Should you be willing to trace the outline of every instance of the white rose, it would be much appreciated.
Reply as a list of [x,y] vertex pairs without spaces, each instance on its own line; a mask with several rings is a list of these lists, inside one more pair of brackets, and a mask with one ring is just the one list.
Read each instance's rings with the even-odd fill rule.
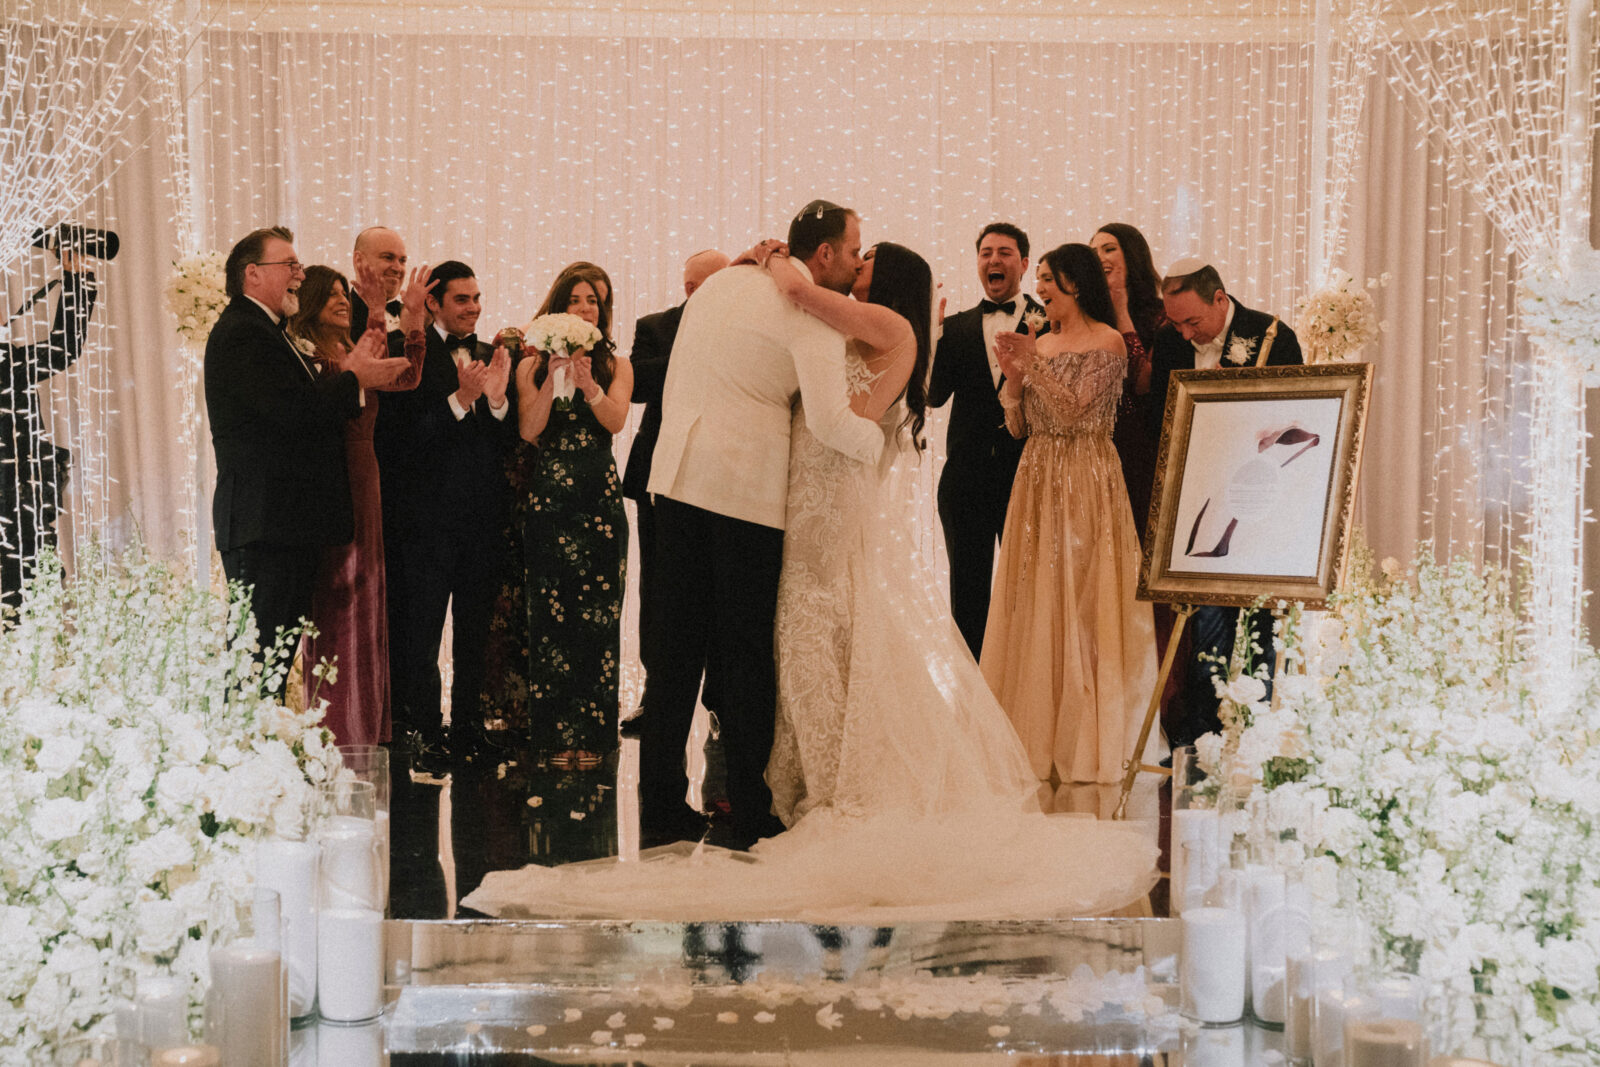
[[58,841],[73,837],[80,833],[90,814],[90,805],[65,796],[48,800],[36,808],[31,823],[35,834],[42,840],[48,842]]
[[1576,997],[1584,997],[1600,989],[1600,961],[1588,945],[1577,941],[1561,941],[1545,945],[1544,968],[1551,984]]
[[1241,675],[1228,682],[1223,691],[1227,698],[1235,703],[1243,705],[1251,705],[1262,701],[1266,695],[1266,687],[1262,680],[1250,675]]
[[78,766],[82,757],[84,746],[82,740],[73,736],[58,735],[45,738],[35,760],[38,770],[53,779],[64,775]]
[[188,765],[169,767],[156,782],[156,800],[159,807],[168,810],[195,807],[202,796],[205,784],[205,776],[198,768]]
[[182,909],[173,901],[161,899],[146,899],[139,902],[135,907],[138,945],[141,952],[163,955],[170,954],[183,936],[187,928]]
[[173,827],[167,826],[151,837],[138,842],[129,850],[127,860],[130,873],[138,884],[151,883],[160,875],[177,867],[185,866],[194,860],[194,850],[192,844]]

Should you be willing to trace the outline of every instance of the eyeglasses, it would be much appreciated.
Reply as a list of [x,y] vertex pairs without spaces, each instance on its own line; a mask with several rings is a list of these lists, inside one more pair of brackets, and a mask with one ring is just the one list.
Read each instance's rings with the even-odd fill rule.
[[288,266],[291,274],[300,273],[304,273],[305,269],[303,264],[296,259],[287,259],[278,261],[265,261],[256,263],[257,266],[264,266],[283,265]]

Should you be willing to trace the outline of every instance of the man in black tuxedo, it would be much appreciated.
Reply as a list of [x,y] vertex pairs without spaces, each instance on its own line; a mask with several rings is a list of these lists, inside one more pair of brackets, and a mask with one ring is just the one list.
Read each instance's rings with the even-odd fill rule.
[[685,302],[665,311],[645,316],[636,321],[631,359],[634,373],[633,403],[645,405],[627,460],[622,486],[623,496],[635,501],[639,550],[640,660],[648,672],[652,651],[644,646],[644,637],[652,632],[649,617],[651,603],[652,552],[655,542],[655,508],[647,489],[651,467],[651,457],[660,432],[662,393],[671,352],[687,298],[711,275],[729,265],[729,257],[717,250],[704,250],[689,257],[684,265]]
[[381,339],[375,335],[355,345],[341,373],[322,375],[284,332],[285,321],[298,309],[297,290],[304,275],[289,229],[277,227],[252,231],[234,246],[224,266],[229,302],[208,337],[204,359],[204,388],[216,459],[217,480],[213,503],[215,538],[228,579],[253,587],[252,606],[265,649],[280,629],[290,629],[310,613],[313,583],[322,547],[350,542],[354,532],[343,433],[344,420],[359,414],[361,389],[387,385],[408,367],[407,360],[386,358]]
[[[481,311],[481,292],[470,266],[448,260],[432,268],[427,306],[433,321],[426,331],[426,357],[418,387],[384,396],[373,437],[380,468],[390,634],[391,691],[396,732],[405,738],[413,769],[433,775],[447,771],[451,751],[442,723],[439,654],[447,605],[451,614],[453,644],[452,721],[462,755],[483,743],[479,704],[484,672],[484,653],[494,594],[494,550],[510,495],[503,461],[518,432],[515,408],[508,393],[509,353],[477,340],[474,330]],[[397,332],[389,337],[391,352],[403,352],[404,337]]]
[[3,345],[7,371],[0,383],[0,602],[12,609],[20,608],[23,585],[31,575],[41,549],[56,544],[55,527],[67,478],[70,451],[45,439],[37,386],[56,373],[67,370],[80,355],[97,295],[94,275],[79,263],[79,255],[66,245],[57,247],[64,274],[50,334],[43,343]]
[[939,483],[937,504],[948,555],[952,614],[975,659],[980,655],[990,602],[995,550],[1002,530],[1023,442],[1010,435],[997,394],[1003,377],[993,351],[996,334],[1017,329],[1028,309],[1044,310],[1031,296],[1020,295],[1020,285],[1029,265],[1029,241],[1025,232],[1010,223],[994,222],[984,228],[976,243],[978,273],[985,295],[978,305],[946,319],[933,363],[928,404],[936,408],[955,398],[945,440],[947,457]]
[[[399,317],[402,307],[399,295],[405,282],[407,258],[404,242],[395,231],[381,226],[372,226],[361,231],[356,238],[353,252],[354,278],[359,280],[367,267],[376,273],[383,285],[388,333],[399,328]],[[356,299],[352,293],[351,306],[351,334],[359,338],[367,328],[368,308],[366,300]]]
[[[1170,376],[1173,370],[1299,365],[1305,362],[1294,330],[1275,316],[1245,307],[1227,293],[1218,271],[1205,258],[1189,257],[1172,264],[1161,286],[1167,322],[1157,331],[1152,345],[1151,412],[1153,434],[1159,438]],[[1239,613],[1237,608],[1201,606],[1190,621],[1191,655],[1186,665],[1178,718],[1166,730],[1173,747],[1192,743],[1199,735],[1219,729],[1218,702],[1211,676],[1232,654]],[[1261,656],[1271,669],[1275,653],[1270,618],[1262,613],[1252,622],[1252,634]]]

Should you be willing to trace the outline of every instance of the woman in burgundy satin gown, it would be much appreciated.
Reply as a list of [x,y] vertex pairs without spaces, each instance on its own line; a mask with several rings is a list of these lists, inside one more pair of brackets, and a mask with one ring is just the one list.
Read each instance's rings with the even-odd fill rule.
[[[323,549],[313,595],[312,622],[319,636],[307,638],[302,649],[308,697],[328,701],[324,723],[340,745],[382,743],[391,740],[388,644],[380,488],[372,437],[379,404],[378,393],[365,391],[360,415],[345,422],[344,436],[354,519],[353,542]],[[289,320],[290,337],[315,360],[322,373],[336,374],[351,345],[349,284],[343,275],[327,266],[311,266],[299,290],[300,310]],[[410,367],[388,390],[413,389],[420,378],[425,351],[423,311],[426,266],[413,271],[401,320]],[[369,331],[382,331],[386,320],[380,282],[374,277],[362,280],[361,290],[377,295],[378,303],[368,314]],[[337,666],[333,685],[311,678],[311,668],[325,658]]]

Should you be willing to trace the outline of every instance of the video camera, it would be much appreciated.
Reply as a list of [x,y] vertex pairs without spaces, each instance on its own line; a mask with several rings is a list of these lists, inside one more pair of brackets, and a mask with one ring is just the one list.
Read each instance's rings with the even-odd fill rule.
[[83,255],[104,260],[114,259],[120,248],[120,240],[116,232],[88,227],[72,222],[64,221],[51,228],[42,228],[35,231],[30,241],[31,246],[48,250],[59,257],[63,249]]

